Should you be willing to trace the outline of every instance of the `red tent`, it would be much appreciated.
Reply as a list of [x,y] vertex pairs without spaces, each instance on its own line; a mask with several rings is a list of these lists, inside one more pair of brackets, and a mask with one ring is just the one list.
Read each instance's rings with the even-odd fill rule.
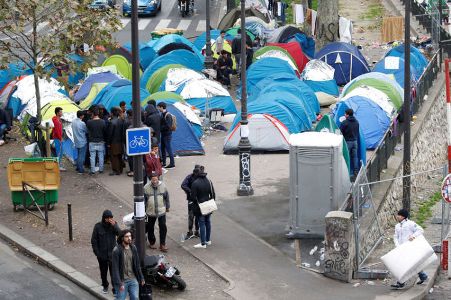
[[305,56],[299,43],[295,42],[291,42],[287,43],[268,43],[267,46],[277,46],[282,48],[286,50],[292,57],[295,61],[297,65],[299,72],[301,73],[305,67],[305,66],[309,61],[309,59]]

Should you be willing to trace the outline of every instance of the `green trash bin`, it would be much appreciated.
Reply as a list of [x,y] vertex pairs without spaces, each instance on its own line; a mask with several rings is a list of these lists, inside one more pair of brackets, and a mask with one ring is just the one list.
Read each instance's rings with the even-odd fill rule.
[[[33,202],[33,197],[35,200],[37,205],[44,206],[46,200],[49,209],[53,209],[58,200],[58,191],[60,183],[60,178],[59,167],[57,158],[10,158],[8,162],[8,166],[7,170],[8,174],[8,183],[11,191],[12,203],[16,211],[18,206],[23,204],[23,198],[25,195],[25,203],[26,207],[30,206]],[[44,199],[43,191],[46,194]]]

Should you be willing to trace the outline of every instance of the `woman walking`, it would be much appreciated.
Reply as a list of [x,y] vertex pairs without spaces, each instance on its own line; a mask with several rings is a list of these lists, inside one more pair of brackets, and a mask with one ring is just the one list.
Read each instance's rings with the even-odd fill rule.
[[215,199],[215,193],[214,188],[212,182],[208,179],[203,166],[200,166],[200,170],[199,174],[197,178],[193,183],[191,189],[191,198],[194,204],[193,209],[195,215],[199,221],[199,226],[201,241],[201,243],[194,245],[194,248],[201,248],[205,249],[207,245],[211,245],[211,213],[206,215],[202,215],[199,204],[211,199]]

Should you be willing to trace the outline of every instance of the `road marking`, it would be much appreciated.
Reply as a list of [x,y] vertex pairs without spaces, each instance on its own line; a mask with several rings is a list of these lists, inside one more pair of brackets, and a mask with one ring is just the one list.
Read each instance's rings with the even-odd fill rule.
[[196,32],[202,32],[206,31],[206,20],[199,20],[196,30]]
[[169,24],[172,21],[169,19],[161,19],[160,21],[155,28],[155,30],[164,29],[162,28],[167,28]]
[[179,24],[176,28],[180,30],[187,30],[192,20],[186,19],[185,20],[181,20],[179,23]]
[[148,26],[151,21],[151,19],[141,19],[140,21],[139,19],[138,26],[138,30],[143,30]]
[[121,18],[120,20],[122,24],[122,28],[125,28],[127,25],[131,20],[130,18]]

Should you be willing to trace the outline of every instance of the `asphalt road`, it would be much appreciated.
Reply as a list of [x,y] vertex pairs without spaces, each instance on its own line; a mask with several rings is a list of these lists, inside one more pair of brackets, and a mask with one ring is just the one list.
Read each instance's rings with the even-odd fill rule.
[[0,299],[6,300],[13,299],[43,299],[47,300],[56,299],[63,299],[67,300],[76,299],[95,299],[95,298],[65,278],[58,274],[16,251],[0,239]]
[[[160,12],[155,16],[139,16],[138,26],[140,42],[148,42],[151,38],[151,32],[158,29],[165,28],[175,28],[183,31],[186,38],[194,38],[206,30],[206,0],[194,0],[194,15],[192,15],[182,18],[178,9],[178,0],[162,0],[162,7]],[[130,17],[121,17],[123,29],[115,34],[115,37],[120,44],[123,44],[131,41],[131,22]],[[210,0],[211,23],[211,27],[215,28],[219,21],[220,12],[223,12],[225,1],[219,0]],[[122,12],[122,6],[119,2],[118,7]]]

